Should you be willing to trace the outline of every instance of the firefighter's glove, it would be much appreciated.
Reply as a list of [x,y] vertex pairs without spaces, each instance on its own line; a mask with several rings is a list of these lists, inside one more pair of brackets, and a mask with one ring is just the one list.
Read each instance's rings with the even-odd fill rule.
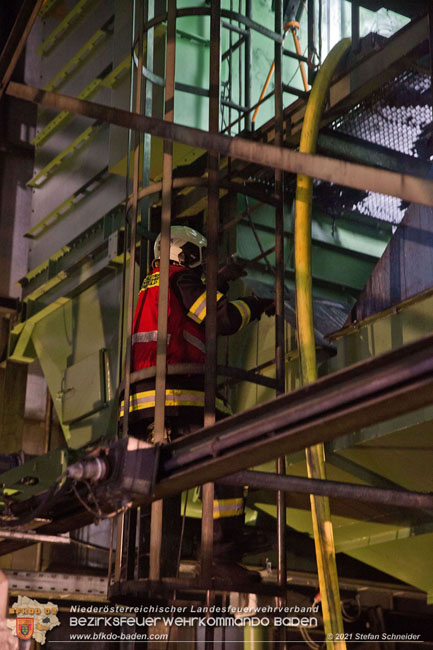
[[260,314],[264,313],[268,316],[272,316],[275,315],[275,301],[272,299],[256,298],[257,302],[257,306],[260,313]]
[[229,262],[223,267],[218,271],[218,280],[224,282],[228,282],[236,280],[248,274],[244,269],[239,263],[235,262]]

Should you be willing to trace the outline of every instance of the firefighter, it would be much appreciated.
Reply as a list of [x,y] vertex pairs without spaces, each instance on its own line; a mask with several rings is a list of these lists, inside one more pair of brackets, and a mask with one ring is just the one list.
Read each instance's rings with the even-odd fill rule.
[[[205,344],[206,294],[203,272],[206,255],[206,237],[188,226],[172,226],[170,233],[170,251],[167,350],[167,364],[192,363],[204,364],[206,360]],[[214,512],[214,554],[218,575],[232,579],[243,579],[249,573],[234,564],[240,557],[237,548],[241,547],[239,536],[242,532],[244,517],[244,504],[243,489],[217,485],[215,489]],[[132,344],[132,371],[156,366],[159,283],[160,234],[155,242],[153,270],[144,280],[139,295],[133,321]],[[192,432],[203,426],[204,393],[204,375],[166,375],[165,418],[167,439],[172,440]],[[228,288],[228,281],[236,279],[244,274],[239,265],[231,264],[226,266],[218,275],[217,308],[217,334],[230,335],[242,330],[251,320],[259,319],[263,311],[272,311],[273,301],[252,296],[231,300],[225,295]],[[155,402],[155,383],[153,378],[132,384],[130,402],[130,434],[151,439]],[[231,413],[229,406],[221,396],[217,396],[215,408],[217,420]]]

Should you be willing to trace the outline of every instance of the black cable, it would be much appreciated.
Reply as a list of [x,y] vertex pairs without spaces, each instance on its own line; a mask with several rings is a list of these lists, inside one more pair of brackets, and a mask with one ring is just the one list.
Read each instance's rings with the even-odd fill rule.
[[82,498],[77,490],[75,482],[73,482],[71,487],[77,499],[84,508],[99,522],[102,518],[102,513],[93,511],[93,510]]

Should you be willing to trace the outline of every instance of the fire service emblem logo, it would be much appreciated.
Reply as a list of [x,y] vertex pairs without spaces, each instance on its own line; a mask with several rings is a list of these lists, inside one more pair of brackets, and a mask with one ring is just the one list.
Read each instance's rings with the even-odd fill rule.
[[33,636],[34,628],[34,618],[17,618],[16,623],[16,634],[18,638],[25,640],[29,639]]
[[60,625],[60,621],[57,616],[58,610],[58,606],[51,602],[45,603],[41,603],[26,596],[18,596],[18,600],[9,609],[9,614],[10,618],[7,619],[7,624],[13,635],[23,640],[28,640],[32,638],[37,642],[43,646],[46,642],[46,633]]

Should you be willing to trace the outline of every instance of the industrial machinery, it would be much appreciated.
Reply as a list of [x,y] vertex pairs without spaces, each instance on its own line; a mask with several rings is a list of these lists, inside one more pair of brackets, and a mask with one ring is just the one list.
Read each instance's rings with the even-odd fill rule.
[[[13,218],[17,235],[8,237],[4,264],[19,283],[19,293],[0,283],[1,424],[0,435],[2,500],[0,550],[14,590],[23,589],[19,574],[24,564],[30,594],[38,581],[53,596],[52,574],[65,564],[64,547],[75,548],[75,570],[84,582],[100,575],[104,588],[86,590],[96,601],[120,604],[232,610],[270,608],[269,626],[250,624],[235,614],[217,629],[167,625],[169,641],[223,647],[236,640],[257,648],[266,642],[344,648],[346,640],[364,642],[368,635],[419,632],[422,642],[433,645],[427,622],[433,600],[431,426],[433,416],[432,253],[431,91],[432,8],[423,0],[196,1],[176,0],[22,0],[11,19],[0,61],[0,95],[5,125],[3,157],[25,157],[25,164],[1,168],[2,210],[18,187]],[[186,224],[208,235],[207,269],[206,364],[166,365],[169,240],[171,224]],[[260,571],[260,583],[230,583],[212,573],[214,482],[248,487],[244,563]],[[236,292],[275,300],[275,318],[264,318],[216,345],[216,280],[218,267],[234,259],[248,274],[236,283]],[[153,242],[161,231],[161,255],[157,366],[135,373],[131,371],[132,318],[138,290],[152,263]],[[164,439],[164,395],[167,374],[203,374],[206,390],[203,429],[172,443]],[[154,443],[129,435],[128,403],[134,381],[156,377]],[[320,611],[316,626],[277,622],[278,612],[296,605]],[[48,390],[42,427],[29,424],[28,401],[42,392]],[[214,404],[217,389],[230,403],[235,414],[217,423]],[[182,493],[181,517],[171,513],[172,496]]]

